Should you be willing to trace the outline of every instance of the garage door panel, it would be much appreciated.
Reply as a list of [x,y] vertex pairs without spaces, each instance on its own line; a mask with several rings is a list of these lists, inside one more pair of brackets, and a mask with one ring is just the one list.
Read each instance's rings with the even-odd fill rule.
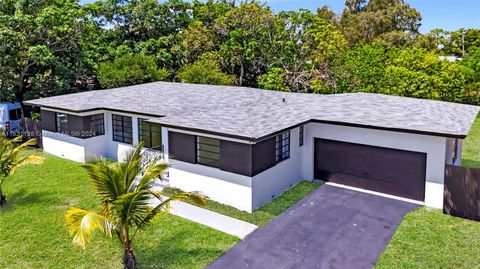
[[426,161],[426,154],[417,152],[408,151],[335,141],[320,139],[316,139],[315,146],[315,170],[316,176],[329,181],[382,192],[418,200],[424,200]]

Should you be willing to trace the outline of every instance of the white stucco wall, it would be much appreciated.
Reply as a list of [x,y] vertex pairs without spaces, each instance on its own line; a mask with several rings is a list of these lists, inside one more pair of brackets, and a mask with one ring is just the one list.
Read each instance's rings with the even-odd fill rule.
[[253,177],[252,181],[253,203],[253,209],[256,209],[267,203],[300,181],[305,179],[302,164],[304,161],[305,156],[304,151],[308,151],[305,144],[300,147],[299,144],[299,128],[290,129],[290,158],[279,163],[273,167]]
[[[86,116],[100,113],[104,113],[105,127],[105,134],[100,136],[85,139],[81,139],[53,132],[43,131],[43,145],[44,151],[48,152],[60,157],[79,162],[84,162],[101,157],[101,156],[115,160],[121,161],[125,160],[126,153],[138,144],[138,118],[149,118],[141,116],[125,113],[105,111],[105,110],[87,112],[78,114],[66,112],[64,113],[82,116]],[[132,117],[132,125],[133,145],[119,142],[113,140],[112,114],[128,116]],[[59,110],[52,110],[58,112],[63,112]]]
[[[138,120],[139,116],[126,113],[115,112],[105,111],[105,118],[106,122],[105,129],[106,149],[106,153],[105,157],[115,160],[121,161],[125,161],[126,157],[126,153],[131,150],[134,146],[138,144]],[[112,114],[132,117],[132,129],[133,145],[121,142],[113,141],[113,133]]]
[[85,141],[82,139],[76,138],[63,134],[42,130],[42,137],[43,149],[44,151],[63,158],[78,162],[85,162]]
[[251,178],[249,177],[223,171],[219,169],[201,165],[187,163],[185,162],[170,160],[171,167],[169,170],[169,182],[171,187],[175,187],[187,192],[194,191],[199,191],[211,199],[218,202],[229,205],[244,211],[252,212],[252,197]]
[[88,138],[89,139],[84,139],[85,155],[85,162],[96,160],[107,155],[107,148],[108,142],[106,139],[105,135],[101,135],[103,136],[99,136]]
[[425,205],[436,208],[443,208],[443,190],[446,149],[446,138],[433,136],[395,132],[362,128],[323,124],[319,123],[309,123],[305,128],[305,145],[309,149],[303,152],[304,156],[303,169],[305,179],[314,179],[314,138],[320,138],[384,147],[427,153],[426,181],[425,192]]

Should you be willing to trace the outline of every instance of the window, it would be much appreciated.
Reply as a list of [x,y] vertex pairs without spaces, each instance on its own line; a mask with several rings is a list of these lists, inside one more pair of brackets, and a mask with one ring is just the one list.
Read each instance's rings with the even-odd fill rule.
[[204,137],[197,136],[196,146],[197,162],[199,164],[215,167],[220,167],[220,140]]
[[161,126],[155,124],[151,124],[147,122],[146,123],[146,119],[138,119],[139,137],[139,141],[143,141],[144,143],[144,147],[151,148],[160,148],[162,145]]
[[90,130],[92,136],[98,136],[103,135],[105,134],[104,119],[104,114],[102,113],[103,114],[98,114],[89,116],[88,123],[89,121],[89,132]]
[[131,117],[112,114],[113,134],[113,140],[116,141],[125,143],[132,144],[132,136],[133,138],[132,131],[132,119]]
[[287,131],[276,136],[276,154],[275,161],[278,162],[288,159],[290,156],[290,131]]
[[20,108],[16,108],[18,109],[9,110],[9,120],[13,121],[20,120],[22,116],[22,109]]
[[303,146],[304,144],[304,127],[303,125],[299,127],[299,146]]
[[56,132],[61,133],[67,133],[68,131],[68,115],[63,113],[56,113]]

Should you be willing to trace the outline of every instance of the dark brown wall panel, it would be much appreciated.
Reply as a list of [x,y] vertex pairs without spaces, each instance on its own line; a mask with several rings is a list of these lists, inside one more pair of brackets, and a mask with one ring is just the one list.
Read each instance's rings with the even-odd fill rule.
[[82,137],[82,135],[86,133],[84,130],[83,117],[78,116],[74,115],[68,114],[68,127],[69,135],[73,137],[83,138]]
[[41,109],[41,125],[42,129],[47,131],[56,132],[56,119],[55,112],[50,111]]
[[222,140],[220,144],[220,169],[224,171],[231,172],[247,176],[252,176],[252,145]]
[[444,213],[455,216],[477,221],[480,221],[480,169],[467,168],[458,166],[447,165],[445,171],[444,200]]
[[[220,170],[234,173],[246,176],[254,176],[272,167],[276,164],[275,159],[275,137],[274,137],[253,145],[222,140],[220,142]],[[190,163],[196,163],[196,137],[197,136],[173,132],[169,132],[169,154],[173,159]]]
[[253,145],[252,150],[252,176],[256,175],[272,167],[276,164],[275,159],[275,137],[273,137]]
[[176,160],[182,161],[190,163],[196,163],[196,153],[195,136],[191,135],[173,132],[169,132],[169,151],[170,157]]

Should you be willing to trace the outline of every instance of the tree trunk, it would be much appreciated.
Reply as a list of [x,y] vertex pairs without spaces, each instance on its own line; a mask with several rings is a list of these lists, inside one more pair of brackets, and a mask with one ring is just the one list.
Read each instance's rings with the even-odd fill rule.
[[240,64],[240,71],[239,82],[239,86],[243,86],[244,74],[244,67],[243,60]]
[[3,193],[1,187],[0,189],[0,206],[4,205],[5,203],[6,205],[7,200],[6,202],[6,197]]
[[124,248],[124,268],[127,269],[132,269],[136,268],[137,264],[135,254],[130,242],[127,242]]

